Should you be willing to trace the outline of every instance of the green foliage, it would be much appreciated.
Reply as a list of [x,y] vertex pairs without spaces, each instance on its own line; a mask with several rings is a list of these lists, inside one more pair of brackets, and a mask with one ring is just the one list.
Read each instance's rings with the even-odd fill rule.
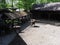
[[18,8],[25,8],[23,9],[29,10],[31,7],[33,3],[35,3],[36,0],[18,0],[17,5]]
[[5,0],[2,0],[0,3],[0,8],[6,8],[6,4]]
[[56,2],[60,2],[60,0],[35,0],[38,1],[37,3],[41,2],[39,3],[45,3]]
[[6,4],[6,8],[10,8],[11,6],[11,4]]
[[24,8],[24,5],[22,1],[21,0],[17,0],[19,1],[16,3],[17,8],[20,8],[18,9],[23,8]]
[[41,0],[41,3],[47,3],[49,1],[47,0]]
[[9,3],[5,1],[7,0],[1,0],[0,7],[1,8],[7,8],[12,7],[16,7],[20,8],[18,9],[23,8],[27,10],[31,9],[31,7],[34,3],[38,3],[36,4],[41,3],[45,3],[56,2],[60,2],[60,0],[8,0],[11,2]]

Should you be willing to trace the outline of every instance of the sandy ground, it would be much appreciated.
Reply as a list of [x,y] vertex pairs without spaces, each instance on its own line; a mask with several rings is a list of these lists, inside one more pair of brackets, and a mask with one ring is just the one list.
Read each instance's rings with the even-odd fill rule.
[[53,25],[48,23],[47,24],[41,23],[36,23],[36,26],[39,26],[37,27],[28,26],[25,30],[21,31],[24,33],[19,33],[19,34],[23,39],[26,43],[28,45],[60,45],[60,26],[56,26],[59,24],[60,24],[60,23],[56,23],[58,24],[54,23],[57,25]]

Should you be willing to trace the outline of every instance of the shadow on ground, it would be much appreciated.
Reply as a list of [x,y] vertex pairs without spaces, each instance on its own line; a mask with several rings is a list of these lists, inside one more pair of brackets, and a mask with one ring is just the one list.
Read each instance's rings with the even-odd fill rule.
[[30,22],[26,23],[22,25],[21,26],[21,31],[22,31],[30,25]]
[[23,39],[18,35],[17,35],[9,45],[27,45]]
[[33,26],[36,27],[40,27],[38,26]]
[[54,21],[48,20],[40,20],[38,21],[37,22],[37,23],[46,24],[48,24],[56,26],[60,26],[60,22],[58,21],[56,21],[52,20]]

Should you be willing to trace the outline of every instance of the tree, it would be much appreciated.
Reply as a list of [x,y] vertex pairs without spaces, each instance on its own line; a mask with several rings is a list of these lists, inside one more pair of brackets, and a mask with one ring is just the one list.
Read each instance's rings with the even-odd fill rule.
[[27,0],[22,0],[24,4],[24,8],[27,10],[31,9],[32,4],[34,4],[36,0],[29,0],[31,1]]
[[36,0],[18,0],[17,5],[18,8],[20,9],[21,8],[25,8],[23,9],[27,10],[31,9],[32,4],[35,3]]
[[20,0],[18,0],[16,4],[17,8],[20,8],[18,9],[23,8],[24,8],[24,5],[22,1]]
[[5,0],[1,0],[0,4],[0,8],[6,8],[6,1]]

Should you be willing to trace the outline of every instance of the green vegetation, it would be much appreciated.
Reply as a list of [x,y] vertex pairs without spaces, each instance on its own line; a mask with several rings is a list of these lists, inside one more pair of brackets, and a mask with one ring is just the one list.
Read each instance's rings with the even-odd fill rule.
[[45,3],[56,2],[60,2],[60,0],[7,0],[9,2],[5,2],[7,1],[5,0],[1,0],[0,4],[0,8],[7,8],[11,7],[15,8],[13,7],[17,8],[16,7],[20,9],[23,8],[27,10],[31,9],[31,6],[36,3],[38,4],[39,3]]
[[6,8],[6,4],[5,0],[1,0],[0,4],[0,8]]

